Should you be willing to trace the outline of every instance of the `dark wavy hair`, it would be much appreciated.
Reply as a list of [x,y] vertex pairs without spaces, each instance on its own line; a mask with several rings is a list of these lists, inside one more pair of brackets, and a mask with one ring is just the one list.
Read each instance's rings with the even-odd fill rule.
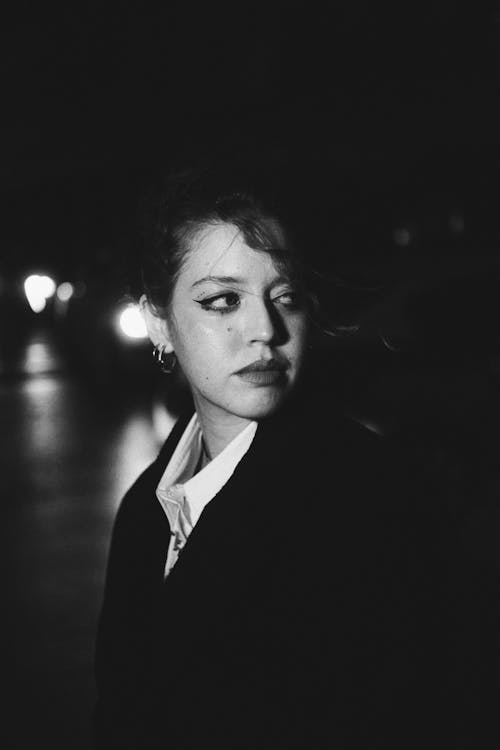
[[[318,336],[349,336],[358,329],[357,315],[349,312],[357,292],[335,275],[318,268],[315,262],[320,256],[334,256],[338,244],[331,231],[332,211],[341,225],[343,219],[332,208],[329,201],[327,211],[314,192],[312,210],[308,209],[306,193],[311,193],[311,184],[270,160],[262,167],[262,160],[252,168],[246,160],[243,166],[225,163],[175,171],[149,187],[140,204],[139,241],[135,248],[130,290],[135,298],[145,294],[155,313],[167,318],[175,285],[184,263],[193,247],[193,241],[203,229],[220,224],[231,224],[238,228],[250,248],[270,254],[280,271],[291,278],[300,290],[313,328]],[[325,218],[331,223],[325,229]]]
[[305,288],[306,282],[302,258],[287,221],[286,211],[279,203],[271,185],[260,187],[249,179],[219,171],[188,171],[169,176],[149,202],[144,225],[141,259],[141,291],[145,294],[156,313],[163,317],[167,315],[178,276],[193,246],[193,241],[204,228],[221,224],[232,224],[240,231],[247,245],[251,248],[271,255],[277,267]]

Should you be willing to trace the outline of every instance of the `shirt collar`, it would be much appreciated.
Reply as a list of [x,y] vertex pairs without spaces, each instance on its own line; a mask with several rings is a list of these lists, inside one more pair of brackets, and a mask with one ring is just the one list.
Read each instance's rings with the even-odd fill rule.
[[201,447],[201,431],[196,412],[195,412],[186,427],[169,461],[157,489],[165,490],[172,485],[182,483],[190,477],[196,466]]
[[202,450],[202,433],[196,412],[186,427],[157,487],[157,496],[171,524],[178,516],[180,500],[187,502],[189,519],[194,527],[206,504],[222,489],[251,445],[257,429],[257,422],[252,422],[235,437],[223,451],[193,477],[193,473],[197,465]]
[[235,437],[222,452],[208,463],[204,468],[185,483],[184,488],[189,505],[192,524],[196,523],[207,501],[206,498],[211,499],[220,491],[233,473],[237,465],[249,449],[255,435],[257,427],[257,422],[252,422]]

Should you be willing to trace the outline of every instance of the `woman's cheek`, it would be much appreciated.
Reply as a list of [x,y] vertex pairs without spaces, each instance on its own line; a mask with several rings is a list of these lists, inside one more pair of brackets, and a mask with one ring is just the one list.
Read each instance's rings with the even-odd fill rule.
[[306,319],[301,317],[293,323],[291,329],[292,337],[294,340],[296,346],[299,350],[303,348],[306,344],[307,337],[309,332],[308,329],[308,323]]
[[199,341],[201,346],[208,347],[213,351],[218,351],[227,353],[237,349],[239,339],[235,325],[219,319],[215,319],[213,323],[200,325],[198,326],[196,331],[193,331],[193,338]]

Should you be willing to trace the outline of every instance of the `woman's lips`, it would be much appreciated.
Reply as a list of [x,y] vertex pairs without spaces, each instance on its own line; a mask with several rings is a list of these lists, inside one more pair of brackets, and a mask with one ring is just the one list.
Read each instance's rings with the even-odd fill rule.
[[248,365],[235,373],[239,377],[251,384],[261,386],[271,385],[276,383],[285,381],[285,373],[288,366],[287,362],[275,359],[269,360],[258,360]]
[[248,370],[235,373],[242,379],[249,383],[256,385],[263,386],[275,384],[279,381],[283,382],[285,379],[285,374],[283,369],[267,369],[263,370]]

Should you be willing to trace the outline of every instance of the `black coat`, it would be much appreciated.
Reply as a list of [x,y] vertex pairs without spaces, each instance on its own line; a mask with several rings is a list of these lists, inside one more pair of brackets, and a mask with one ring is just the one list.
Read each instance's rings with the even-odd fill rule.
[[125,496],[115,522],[97,645],[97,676],[99,699],[94,720],[97,747],[144,748],[330,748],[423,747],[435,742],[447,748],[457,706],[449,634],[453,627],[453,606],[447,575],[450,521],[439,491],[414,454],[324,407],[321,413],[306,401],[260,423],[252,446],[227,484],[204,510],[167,581],[163,578],[169,535],[169,523],[155,495],[156,487],[190,416],[180,419],[158,456]]

